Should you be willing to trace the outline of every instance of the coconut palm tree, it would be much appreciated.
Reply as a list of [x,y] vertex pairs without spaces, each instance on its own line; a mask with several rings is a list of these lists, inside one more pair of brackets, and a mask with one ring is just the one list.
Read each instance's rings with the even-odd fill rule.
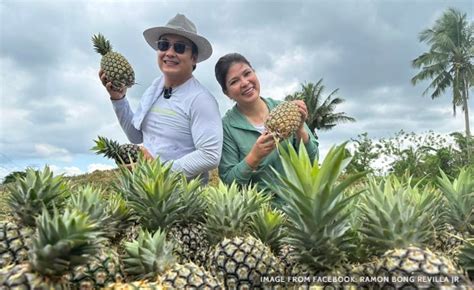
[[448,89],[452,89],[452,102],[454,116],[456,113],[456,107],[461,107],[464,112],[466,136],[470,137],[469,113],[468,106],[469,90],[472,86],[474,82],[473,66],[474,50],[474,39],[473,37],[474,27],[473,23],[468,21],[466,15],[454,9],[450,8],[438,19],[432,27],[424,30],[420,33],[419,38],[420,42],[425,42],[430,45],[430,50],[417,57],[412,61],[412,65],[416,68],[421,68],[420,72],[411,79],[413,85],[425,80],[431,79],[432,80],[428,87],[423,93],[423,96],[427,94],[429,90],[433,89],[431,95],[432,99],[439,97]]
[[355,122],[355,118],[347,116],[346,113],[342,112],[335,113],[336,106],[344,102],[344,99],[335,96],[339,89],[337,89],[330,93],[324,101],[322,94],[325,87],[322,85],[323,79],[321,79],[315,84],[310,82],[306,84],[301,84],[301,90],[285,97],[285,100],[304,100],[308,110],[308,116],[307,123],[312,132],[316,135],[316,130],[329,130],[340,123],[351,122]]

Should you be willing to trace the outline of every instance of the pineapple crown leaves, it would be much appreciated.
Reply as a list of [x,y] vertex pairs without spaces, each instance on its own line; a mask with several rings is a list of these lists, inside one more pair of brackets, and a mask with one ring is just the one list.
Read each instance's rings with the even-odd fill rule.
[[123,198],[118,194],[114,193],[109,196],[107,203],[107,211],[110,215],[111,219],[113,220],[116,225],[116,229],[119,233],[123,233],[130,225],[134,223],[134,218],[135,220],[134,213],[128,205],[124,198]]
[[96,222],[91,220],[87,215],[78,211],[66,209],[62,215],[55,207],[51,216],[48,211],[44,210],[37,220],[37,234],[32,237],[32,246],[29,253],[30,257],[29,260],[31,265],[34,270],[44,275],[52,277],[60,277],[66,272],[71,270],[76,266],[87,263],[91,256],[95,255],[100,248],[103,241],[100,225]]
[[120,156],[119,152],[120,148],[120,144],[117,141],[106,138],[107,137],[98,136],[97,140],[94,140],[94,141],[96,145],[90,149],[94,151],[95,151],[96,154],[102,154],[107,158],[116,160],[121,157]]
[[125,255],[123,259],[124,266],[124,270],[128,275],[132,275],[137,279],[143,279],[152,278],[162,274],[175,263],[175,258],[172,253],[173,251],[173,243],[166,241],[166,234],[163,230],[158,230],[152,234],[146,230],[141,229],[137,240],[125,243]]
[[473,275],[474,273],[474,236],[473,238],[467,239],[467,240],[460,249],[459,256],[459,264],[468,272],[472,272]]
[[455,227],[456,231],[463,232],[468,232],[473,236],[474,234],[474,170],[470,170],[466,168],[462,168],[459,174],[452,182],[443,171],[440,172],[441,176],[437,179],[439,188],[446,200],[445,204],[446,212],[446,221],[454,227]]
[[182,174],[179,187],[181,187],[180,202],[182,206],[182,210],[180,213],[180,219],[182,222],[189,223],[195,221],[202,222],[204,219],[204,215],[206,208],[206,201],[203,196],[203,192],[204,190],[200,183],[199,179],[191,179],[189,182],[186,177]]
[[112,51],[112,45],[111,45],[109,40],[108,40],[100,33],[92,36],[92,40],[94,48],[95,51],[103,56]]
[[230,186],[221,183],[216,187],[208,187],[204,195],[207,201],[206,218],[205,222],[209,239],[215,243],[219,242],[225,238],[230,238],[242,235],[248,232],[251,217],[260,209],[262,205],[269,202],[269,195],[264,195],[262,191],[258,191],[256,186],[244,186],[240,188],[234,181]]
[[87,185],[78,187],[68,201],[68,207],[75,209],[87,215],[94,221],[98,222],[105,230],[105,234],[110,237],[115,236],[116,232],[115,228],[117,227],[118,221],[113,220],[110,215],[107,209],[107,203],[104,199],[105,191],[98,187],[94,187],[90,185]]
[[130,207],[139,218],[143,226],[150,230],[167,229],[174,224],[180,222],[179,215],[183,210],[183,206],[180,199],[182,189],[179,185],[181,178],[181,174],[171,170],[172,163],[162,163],[159,158],[150,160],[140,157],[137,163],[135,163],[132,171],[125,167],[121,167],[118,177],[119,181],[116,188],[121,195],[127,200]]
[[268,204],[264,204],[261,208],[256,214],[251,217],[251,222],[250,226],[252,235],[256,237],[265,244],[269,246],[273,253],[279,253],[285,234],[284,227],[286,222],[286,218],[283,212],[277,209],[272,209]]
[[390,249],[407,247],[411,245],[418,246],[426,245],[433,237],[436,224],[439,222],[439,212],[437,209],[440,203],[440,196],[433,190],[428,187],[422,188],[419,183],[411,187],[410,180],[402,183],[394,176],[384,178],[379,184],[372,177],[369,181],[366,193],[361,198],[358,209],[360,210],[360,219],[363,226],[359,229],[362,234],[362,243],[373,249],[372,253],[377,254],[381,254]]
[[35,170],[30,168],[26,169],[26,176],[22,178],[17,179],[15,183],[9,184],[8,188],[10,193],[7,197],[6,202],[20,221],[27,226],[35,226],[35,218],[41,214],[43,207],[50,211],[55,207],[62,208],[67,197],[69,188],[68,183],[64,180],[62,175],[54,177],[52,172],[47,165],[42,171]]
[[297,259],[316,271],[329,268],[345,259],[345,252],[349,252],[353,247],[351,242],[352,238],[349,233],[350,225],[350,216],[349,206],[352,200],[362,192],[358,192],[347,196],[344,193],[347,188],[365,174],[365,172],[347,176],[344,180],[338,181],[341,174],[352,159],[345,157],[345,144],[331,148],[320,167],[317,160],[312,163],[303,144],[300,145],[298,153],[292,146],[288,146],[286,150],[280,147],[279,151],[284,171],[282,174],[274,169],[275,179],[266,182],[270,189],[283,199],[285,204],[283,210],[288,217],[288,242],[297,249]]

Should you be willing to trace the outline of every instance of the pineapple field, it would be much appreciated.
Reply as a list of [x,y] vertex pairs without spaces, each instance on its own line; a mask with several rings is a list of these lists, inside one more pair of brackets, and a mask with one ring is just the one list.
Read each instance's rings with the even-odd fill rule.
[[400,289],[439,288],[472,289],[474,276],[474,171],[463,167],[456,176],[448,176],[441,170],[434,182],[415,181],[409,176],[376,176],[363,172],[350,173],[346,170],[351,161],[344,144],[332,148],[323,160],[311,162],[303,146],[297,151],[291,147],[279,150],[285,172],[275,172],[275,178],[268,181],[269,191],[261,191],[255,186],[224,185],[213,171],[211,183],[204,186],[197,180],[188,180],[181,174],[172,171],[170,164],[135,156],[137,148],[125,148],[102,138],[96,142],[95,151],[107,152],[116,160],[137,160],[127,166],[118,165],[118,169],[73,177],[54,176],[48,166],[41,170],[27,169],[26,175],[0,187],[0,289]]

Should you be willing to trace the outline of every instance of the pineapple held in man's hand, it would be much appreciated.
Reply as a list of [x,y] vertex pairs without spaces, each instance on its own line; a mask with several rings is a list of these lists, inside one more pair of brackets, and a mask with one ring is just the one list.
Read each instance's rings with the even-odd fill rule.
[[132,67],[124,56],[119,53],[112,51],[112,47],[110,43],[103,35],[99,33],[98,35],[94,35],[92,38],[93,45],[96,52],[102,55],[101,64],[101,68],[104,72],[106,76],[108,82],[112,82],[112,89],[115,91],[119,91],[123,86],[128,88],[135,84],[135,76],[134,71]]

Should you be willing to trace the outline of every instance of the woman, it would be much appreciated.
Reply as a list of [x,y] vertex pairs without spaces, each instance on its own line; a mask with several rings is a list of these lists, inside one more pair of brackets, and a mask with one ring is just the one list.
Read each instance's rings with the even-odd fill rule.
[[[234,181],[242,185],[256,182],[261,190],[265,188],[264,180],[269,180],[273,174],[271,167],[275,168],[278,172],[282,172],[282,167],[273,136],[264,130],[264,122],[272,109],[280,102],[269,98],[260,97],[260,85],[257,75],[248,60],[243,56],[237,53],[231,53],[220,58],[215,67],[215,75],[225,95],[235,102],[234,107],[227,112],[223,119],[224,139],[222,156],[219,167],[219,175],[223,182],[229,184]],[[295,146],[302,140],[309,154],[312,160],[318,155],[318,142],[304,122],[308,114],[305,103],[300,100],[296,102],[303,117],[300,127],[294,135],[288,141]],[[288,142],[283,142],[282,146],[288,146]]]

